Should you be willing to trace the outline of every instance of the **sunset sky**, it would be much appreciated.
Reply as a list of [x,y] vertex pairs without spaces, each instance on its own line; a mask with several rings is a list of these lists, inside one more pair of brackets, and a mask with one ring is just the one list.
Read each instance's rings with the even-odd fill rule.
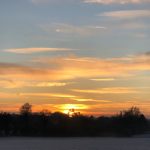
[[114,114],[121,110],[134,106],[138,107],[148,116],[150,116],[150,0],[0,0],[0,92],[0,111],[18,112],[21,105],[29,101],[33,106],[33,111],[39,111],[47,109],[53,112],[56,111],[66,112],[69,108],[74,108],[84,114],[101,115],[107,115]]

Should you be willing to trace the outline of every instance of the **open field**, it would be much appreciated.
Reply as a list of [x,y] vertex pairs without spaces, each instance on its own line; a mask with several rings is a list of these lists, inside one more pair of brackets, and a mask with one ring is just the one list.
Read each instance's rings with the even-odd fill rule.
[[0,138],[0,150],[149,150],[150,148],[150,138]]

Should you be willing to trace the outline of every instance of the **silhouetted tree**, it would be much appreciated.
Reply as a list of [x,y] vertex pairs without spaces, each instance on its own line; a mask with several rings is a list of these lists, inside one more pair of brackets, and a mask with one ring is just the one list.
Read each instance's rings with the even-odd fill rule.
[[120,135],[123,135],[130,136],[134,134],[142,133],[146,131],[148,127],[148,123],[144,115],[141,113],[139,108],[135,107],[131,107],[130,109],[123,111],[122,110],[118,116],[116,116],[115,121],[117,121],[117,130]]
[[143,115],[140,111],[140,109],[136,107],[131,107],[130,109],[126,110],[120,112],[119,116],[122,117],[132,117],[130,116],[135,117],[141,117],[139,116]]
[[30,103],[25,103],[25,104],[21,106],[20,111],[21,114],[24,115],[31,114],[32,112],[32,105],[28,104]]

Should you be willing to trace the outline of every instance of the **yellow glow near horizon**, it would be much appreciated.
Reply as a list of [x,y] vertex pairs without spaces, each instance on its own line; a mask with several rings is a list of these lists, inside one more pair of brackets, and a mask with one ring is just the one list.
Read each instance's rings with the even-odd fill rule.
[[88,108],[88,106],[83,104],[63,104],[65,105],[61,105],[59,108],[63,113],[68,114],[68,113],[70,109],[74,109],[76,111],[81,111]]

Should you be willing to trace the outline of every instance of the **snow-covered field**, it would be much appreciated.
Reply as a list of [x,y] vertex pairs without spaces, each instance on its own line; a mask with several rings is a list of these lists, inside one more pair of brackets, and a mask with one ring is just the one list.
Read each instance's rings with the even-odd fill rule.
[[150,150],[150,138],[0,138],[0,150]]

